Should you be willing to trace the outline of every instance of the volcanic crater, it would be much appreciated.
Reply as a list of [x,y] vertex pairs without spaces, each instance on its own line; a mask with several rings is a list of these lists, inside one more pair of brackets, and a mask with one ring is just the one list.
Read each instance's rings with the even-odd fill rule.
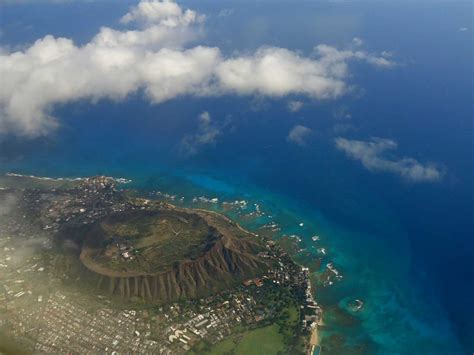
[[261,240],[224,216],[210,211],[175,208],[152,210],[134,210],[110,215],[96,222],[85,235],[79,258],[98,287],[127,300],[138,298],[153,302],[168,302],[183,299],[202,297],[235,285],[246,279],[262,275],[268,268],[267,262],[257,254],[264,249]]

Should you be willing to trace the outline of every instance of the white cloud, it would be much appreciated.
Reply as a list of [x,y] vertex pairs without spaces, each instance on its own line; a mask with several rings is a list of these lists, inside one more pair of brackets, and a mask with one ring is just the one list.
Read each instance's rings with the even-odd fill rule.
[[126,29],[120,30],[104,27],[86,44],[77,47],[71,39],[46,36],[24,50],[12,52],[5,48],[0,48],[0,76],[2,80],[0,87],[0,131],[33,136],[46,134],[58,124],[53,112],[56,105],[81,99],[96,100],[102,99],[121,100],[141,88],[152,103],[159,103],[182,95],[211,96],[235,94],[280,97],[292,94],[305,95],[314,99],[334,99],[350,91],[348,64],[350,60],[360,60],[376,66],[389,67],[394,63],[388,59],[361,51],[342,51],[327,45],[316,46],[314,56],[306,57],[288,49],[273,47],[260,48],[255,53],[225,58],[219,48],[203,46],[188,46],[192,41],[196,41],[200,34],[199,23],[203,17],[192,10],[184,10],[174,2],[153,0],[141,2],[120,20],[125,24],[138,24],[139,29]]
[[406,179],[414,182],[433,181],[437,181],[442,178],[443,173],[435,164],[423,164],[412,158],[389,158],[385,156],[388,151],[392,151],[397,149],[397,143],[391,139],[373,138],[369,141],[349,140],[341,137],[335,138],[336,147],[346,153],[347,156],[360,161],[369,171],[381,171],[394,173],[399,175]]
[[287,141],[296,144],[300,146],[304,146],[306,144],[306,140],[309,135],[311,135],[312,131],[311,129],[302,125],[295,125],[290,131],[287,137]]
[[191,156],[197,154],[202,147],[206,145],[212,145],[216,143],[217,139],[221,134],[222,130],[226,124],[219,126],[213,121],[211,116],[208,111],[204,111],[198,116],[199,124],[197,133],[193,135],[188,135],[183,138],[181,142],[180,149],[183,154],[187,156]]
[[466,27],[462,27],[457,30],[460,32],[464,32],[468,31],[468,28]]
[[218,66],[216,74],[221,86],[227,90],[240,95],[258,94],[276,97],[280,97],[290,94],[303,94],[318,99],[326,99],[335,98],[343,94],[347,88],[342,76],[333,73],[332,68],[336,63],[325,57],[318,60],[303,57],[292,51],[282,48],[261,48],[253,55],[227,59]]
[[354,37],[352,41],[355,46],[360,46],[364,44],[364,42],[361,38],[357,37]]
[[303,106],[303,102],[301,101],[297,101],[293,100],[289,102],[287,106],[289,111],[292,112],[298,112]]
[[210,124],[212,120],[210,115],[208,111],[203,111],[198,117],[201,124],[208,125]]
[[120,20],[121,23],[126,24],[134,22],[144,25],[158,24],[166,27],[170,27],[174,28],[180,26],[186,26],[196,22],[200,22],[204,20],[204,15],[199,15],[194,11],[188,9],[184,11],[182,9],[178,4],[173,1],[167,0],[158,1],[154,0],[146,0],[140,2],[137,6],[131,9],[130,12],[123,16]]
[[[347,73],[347,61],[352,60],[360,60],[378,67],[385,68],[390,68],[395,66],[395,62],[390,59],[388,53],[384,51],[382,55],[378,55],[361,50],[351,51],[353,50],[339,50],[333,47],[323,44],[315,47],[315,52],[328,61],[333,63],[333,70],[340,70],[334,74],[340,74]],[[336,67],[334,64],[336,63],[340,64]]]

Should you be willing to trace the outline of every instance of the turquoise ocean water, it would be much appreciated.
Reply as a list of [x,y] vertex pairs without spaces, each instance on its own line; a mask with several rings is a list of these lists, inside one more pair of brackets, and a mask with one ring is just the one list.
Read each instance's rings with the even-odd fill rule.
[[[263,44],[295,49],[309,56],[315,44],[326,43],[344,48],[356,37],[363,38],[369,52],[391,51],[400,65],[389,71],[381,71],[358,64],[351,65],[351,82],[359,89],[357,95],[330,102],[314,102],[304,97],[276,99],[258,97],[182,98],[159,105],[150,105],[139,92],[122,102],[99,101],[93,104],[83,101],[56,107],[53,113],[61,122],[60,128],[49,136],[36,139],[8,136],[0,137],[0,173],[10,172],[55,177],[77,177],[101,174],[132,179],[130,186],[157,198],[156,191],[178,196],[173,202],[223,211],[257,233],[264,224],[275,223],[282,229],[275,232],[275,237],[294,235],[301,237],[301,259],[309,261],[322,257],[321,270],[331,261],[344,277],[332,285],[318,288],[315,296],[324,308],[323,344],[341,354],[363,353],[390,354],[470,354],[474,349],[474,282],[472,139],[472,33],[458,30],[471,24],[472,4],[467,2],[327,3],[298,2],[299,7],[284,1],[251,3],[227,2],[225,7],[234,9],[233,15],[224,19],[216,15],[223,9],[214,2],[191,2],[187,4],[208,15],[205,44],[218,46],[228,55],[236,51],[250,51]],[[48,33],[71,37],[83,44],[103,25],[113,26],[131,3],[94,3],[9,5],[2,9],[2,46],[20,46]],[[367,140],[374,136],[393,139],[399,142],[398,157],[412,156],[422,162],[438,161],[446,170],[446,175],[440,183],[415,184],[404,181],[398,176],[367,171],[359,162],[350,160],[334,147],[334,138],[341,135],[347,138]],[[215,144],[206,146],[195,156],[185,157],[180,154],[179,145],[184,136],[197,132],[197,115],[207,110],[219,125],[228,122]],[[313,134],[304,148],[292,145],[286,140],[289,130],[298,124],[312,128]],[[333,113],[342,111],[352,114],[344,132],[334,130],[339,121]],[[287,111],[287,104],[290,99],[303,100],[304,106],[296,115]],[[246,200],[248,207],[230,209],[221,203]],[[352,312],[348,304],[355,299],[361,299],[365,304],[359,312]],[[218,199],[219,203],[192,201],[199,196]],[[321,238],[316,243],[312,239],[316,234]],[[256,214],[256,203],[263,214]]]
[[[176,170],[154,168],[151,175],[149,169],[134,167],[132,174],[130,167],[122,171],[116,167],[105,172],[103,167],[77,169],[71,166],[69,171],[62,166],[61,173],[53,176],[77,177],[108,173],[116,177],[125,177],[133,181],[122,187],[129,189],[137,189],[143,196],[164,199],[177,205],[210,209],[224,213],[258,234],[264,226],[274,223],[280,229],[271,234],[277,239],[283,236],[297,236],[301,238],[299,246],[302,250],[295,256],[301,264],[322,257],[321,265],[316,274],[323,272],[328,263],[332,263],[344,278],[331,285],[317,287],[315,297],[324,309],[324,325],[321,329],[323,349],[327,347],[327,353],[410,354],[413,348],[418,354],[462,353],[459,343],[448,321],[442,316],[444,311],[439,303],[428,297],[426,290],[414,286],[419,282],[416,271],[411,269],[412,265],[409,243],[400,225],[386,225],[388,235],[399,234],[399,238],[389,239],[385,236],[351,230],[335,223],[326,217],[317,209],[300,204],[296,200],[250,185],[192,171]],[[347,304],[356,299],[361,299],[365,303],[360,311],[354,312]],[[16,169],[24,173],[39,173],[41,169],[26,170]],[[324,248],[325,256],[318,252],[319,248]],[[311,240],[314,235],[320,236],[318,241]],[[217,197],[218,202],[210,202]]]

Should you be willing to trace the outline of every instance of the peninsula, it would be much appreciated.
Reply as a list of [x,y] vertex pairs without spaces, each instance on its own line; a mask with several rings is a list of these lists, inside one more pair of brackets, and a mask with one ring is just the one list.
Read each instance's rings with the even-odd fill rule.
[[[246,353],[255,338],[260,339],[261,351],[267,354],[286,353],[310,353],[316,344],[316,328],[321,316],[321,310],[312,297],[309,270],[297,265],[275,241],[249,232],[225,216],[211,211],[178,207],[162,201],[142,198],[130,189],[121,190],[116,180],[104,176],[75,180],[36,179],[32,177],[9,176],[0,178],[0,199],[13,201],[10,208],[2,212],[3,221],[0,225],[0,236],[3,248],[0,252],[0,276],[4,281],[4,293],[0,293],[0,332],[31,353],[84,352],[149,352],[165,354],[225,352]],[[24,245],[34,245],[27,253]]]

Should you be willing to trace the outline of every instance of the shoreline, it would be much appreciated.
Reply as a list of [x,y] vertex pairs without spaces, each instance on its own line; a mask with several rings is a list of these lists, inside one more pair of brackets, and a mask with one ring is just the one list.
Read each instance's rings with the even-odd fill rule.
[[[318,308],[318,318],[311,326],[310,334],[306,337],[305,346],[305,353],[309,354],[313,354],[314,350],[319,346],[321,341],[318,329],[322,316],[322,310],[315,300],[312,292],[313,288],[309,276],[309,269],[295,260],[294,256],[286,252],[285,252],[290,258],[293,263],[299,267],[301,271],[307,276],[306,304],[302,303],[299,305],[303,305],[311,304],[313,308]],[[249,235],[267,240],[279,244],[273,237],[265,237],[250,231],[243,227],[236,221],[226,215],[222,212],[203,208],[183,207],[177,206],[171,203],[158,198],[141,198],[139,197],[135,200],[146,204],[150,201],[163,202],[169,207],[179,209],[188,209],[203,213],[207,213],[215,215],[225,220],[230,223],[234,224],[236,228]],[[77,182],[86,181],[92,177],[67,178],[61,177],[57,178],[45,177],[40,177],[32,175],[24,175],[13,173],[7,173],[3,176],[14,178],[23,179],[33,179],[52,182]],[[128,183],[132,180],[110,177],[103,177],[111,180],[117,184]]]
[[[322,317],[322,308],[318,305],[320,312],[320,314],[317,322],[314,323],[313,328],[309,335],[309,339],[306,353],[309,355],[313,355],[316,348],[319,348],[318,355],[321,354],[321,339],[318,327],[323,324]],[[230,222],[235,224],[238,228],[244,232],[259,238],[259,235],[255,233],[251,232],[244,228],[237,222],[228,217],[222,213],[214,211],[202,209],[203,208],[190,208],[199,211],[216,214]],[[311,281],[308,277],[308,285],[307,294],[308,298],[313,302],[317,303],[314,299],[313,292],[312,294],[313,288],[311,284]],[[288,254],[293,262],[300,267],[302,271],[309,270],[303,265],[297,262],[292,255]],[[180,208],[172,204],[169,205]]]
[[308,351],[308,355],[310,355],[314,354],[315,351],[317,346],[319,346],[319,336],[317,326],[315,326],[310,336],[309,347]]
[[[60,177],[56,178],[41,176],[31,175],[27,175],[15,173],[8,172],[3,175],[7,177],[20,178],[32,179],[44,181],[59,182],[65,181],[66,182],[78,182],[83,181],[94,176],[86,177],[74,177],[76,178]],[[129,184],[133,180],[121,177],[116,178],[118,177],[102,176],[105,178],[110,179],[119,184]]]

